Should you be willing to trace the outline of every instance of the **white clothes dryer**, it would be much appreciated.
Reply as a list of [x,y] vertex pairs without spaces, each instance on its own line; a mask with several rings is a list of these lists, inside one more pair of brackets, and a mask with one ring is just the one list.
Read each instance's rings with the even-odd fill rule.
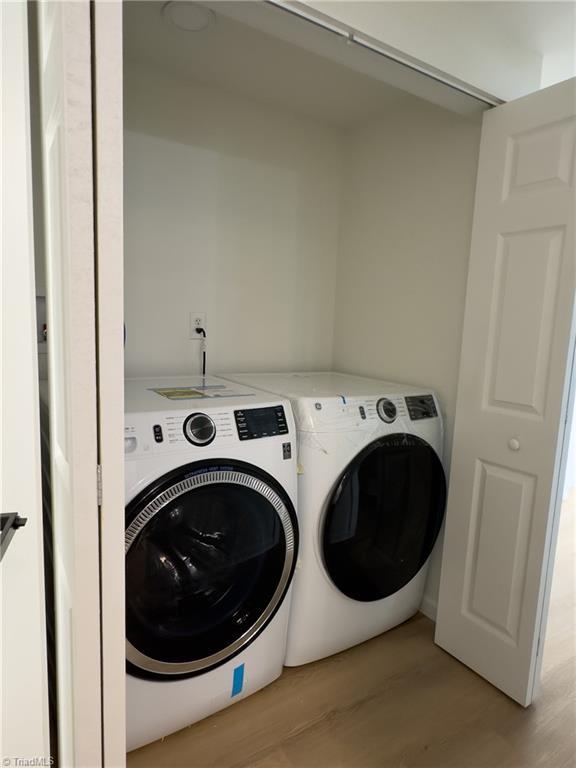
[[443,521],[446,501],[446,480],[442,463],[443,425],[437,398],[431,390],[336,373],[298,373],[290,374],[224,374],[229,378],[291,399],[298,432],[300,555],[295,579],[290,620],[286,665],[300,665],[341,651],[385,631],[408,619],[419,609],[423,595],[429,559]]
[[126,564],[127,750],[134,749],[186,726],[262,688],[281,675],[285,654],[291,582],[297,554],[295,428],[289,401],[213,377],[196,378],[128,379],[125,390]]

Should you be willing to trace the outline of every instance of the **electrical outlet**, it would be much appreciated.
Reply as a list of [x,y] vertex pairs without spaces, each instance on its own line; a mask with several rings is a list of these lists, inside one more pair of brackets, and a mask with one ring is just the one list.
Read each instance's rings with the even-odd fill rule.
[[202,334],[197,333],[196,329],[202,328],[207,332],[206,321],[206,313],[202,312],[190,312],[189,321],[189,338],[192,340],[199,340],[202,338]]

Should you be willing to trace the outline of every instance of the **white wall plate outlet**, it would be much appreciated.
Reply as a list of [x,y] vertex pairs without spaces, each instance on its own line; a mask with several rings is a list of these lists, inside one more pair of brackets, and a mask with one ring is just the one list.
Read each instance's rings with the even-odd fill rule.
[[202,334],[198,333],[196,329],[203,328],[206,333],[207,331],[206,324],[207,320],[205,312],[199,312],[191,311],[189,317],[189,338],[192,340],[199,340],[202,338]]

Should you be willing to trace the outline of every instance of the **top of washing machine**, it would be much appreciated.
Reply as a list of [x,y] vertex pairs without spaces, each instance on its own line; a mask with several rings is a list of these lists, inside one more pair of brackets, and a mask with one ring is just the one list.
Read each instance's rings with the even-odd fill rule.
[[441,414],[435,392],[428,388],[373,379],[335,372],[295,372],[297,373],[223,374],[231,381],[275,393],[291,400],[297,426],[301,432],[337,432],[355,429],[371,429],[376,424],[401,422],[410,423],[413,431],[422,420],[434,419],[441,424]]
[[125,413],[161,412],[175,410],[189,410],[193,407],[202,410],[224,407],[240,408],[249,403],[251,407],[258,405],[266,405],[278,401],[279,396],[262,391],[260,387],[257,392],[248,385],[244,385],[214,376],[181,376],[125,379]]

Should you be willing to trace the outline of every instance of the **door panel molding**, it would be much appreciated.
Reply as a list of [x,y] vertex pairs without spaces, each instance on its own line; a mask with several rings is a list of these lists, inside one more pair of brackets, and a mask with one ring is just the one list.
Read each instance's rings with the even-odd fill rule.
[[572,118],[568,118],[510,136],[507,143],[502,202],[513,196],[538,192],[554,186],[572,187],[574,170],[574,154],[576,121]]
[[[476,464],[470,533],[462,610],[488,630],[498,633],[505,642],[517,647],[521,605],[525,584],[525,574],[524,565],[530,532],[536,477],[504,466],[478,460]],[[506,585],[494,580],[501,578],[503,571],[508,577]],[[486,563],[479,562],[479,557],[490,555],[490,560]],[[495,540],[496,545],[491,547],[489,542]]]
[[494,300],[492,306],[487,355],[484,407],[497,409],[501,412],[516,412],[539,420],[543,418],[547,392],[549,356],[554,325],[554,308],[557,295],[565,228],[561,226],[502,233],[497,236],[498,240],[493,290]]

